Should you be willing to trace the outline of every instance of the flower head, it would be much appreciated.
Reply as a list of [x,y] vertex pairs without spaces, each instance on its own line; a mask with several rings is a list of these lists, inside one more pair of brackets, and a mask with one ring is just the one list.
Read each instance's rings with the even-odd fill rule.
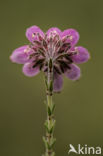
[[90,56],[87,49],[86,49],[81,46],[75,46],[79,39],[79,35],[77,31],[73,29],[68,29],[62,32],[60,29],[56,28],[50,28],[45,34],[39,27],[35,26],[31,26],[33,27],[28,28],[26,32],[26,36],[30,42],[30,44],[29,45],[25,45],[15,50],[14,51],[10,57],[11,61],[15,63],[22,64],[24,64],[23,69],[23,73],[27,76],[31,77],[36,75],[41,71],[43,71],[46,75],[48,71],[48,67],[49,65],[50,70],[52,65],[53,73],[53,88],[56,93],[62,89],[63,81],[63,77],[62,79],[63,74],[67,77],[72,80],[76,80],[80,78],[80,68],[76,65],[74,64],[80,64],[86,62],[90,57]]

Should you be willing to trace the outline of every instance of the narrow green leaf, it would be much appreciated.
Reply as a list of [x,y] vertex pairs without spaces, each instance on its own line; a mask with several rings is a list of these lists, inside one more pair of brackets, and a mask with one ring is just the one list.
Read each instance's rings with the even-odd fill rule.
[[48,114],[50,117],[52,113],[50,107],[48,105]]
[[43,136],[43,141],[45,145],[46,148],[48,148],[48,146],[46,138]]
[[52,114],[53,113],[55,108],[55,104],[53,102],[51,109]]
[[51,149],[53,147],[56,141],[56,139],[54,138],[52,138],[50,146],[51,146]]
[[53,81],[50,81],[49,88],[49,89],[52,93],[53,89]]

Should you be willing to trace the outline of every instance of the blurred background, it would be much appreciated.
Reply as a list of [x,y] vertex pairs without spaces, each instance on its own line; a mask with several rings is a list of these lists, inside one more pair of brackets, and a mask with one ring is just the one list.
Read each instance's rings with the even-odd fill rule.
[[103,42],[103,1],[101,0],[51,0],[12,0],[7,1],[1,0],[0,3],[0,60],[1,58],[0,65],[0,103],[0,155],[5,156],[38,156],[44,153],[44,145],[42,141],[42,137],[45,133],[44,124],[46,117],[46,108],[44,102],[46,98],[44,81],[42,73],[33,78],[25,77],[22,72],[22,65],[12,64],[9,59],[9,57],[14,49],[25,44],[29,43],[25,36],[26,27],[27,28],[33,25],[37,25],[44,31],[51,27],[58,27],[62,30],[69,28],[77,29],[80,34],[80,39],[78,45],[82,45],[88,49],[91,55],[91,59],[88,63],[80,65],[82,72],[82,78],[77,82],[73,82],[64,77],[64,85],[62,93],[54,95],[54,101],[56,104],[55,116],[56,120],[55,136],[57,140],[55,147],[56,155],[63,156],[63,155],[68,156],[69,144],[73,144],[76,148],[78,144],[92,146],[103,146]]

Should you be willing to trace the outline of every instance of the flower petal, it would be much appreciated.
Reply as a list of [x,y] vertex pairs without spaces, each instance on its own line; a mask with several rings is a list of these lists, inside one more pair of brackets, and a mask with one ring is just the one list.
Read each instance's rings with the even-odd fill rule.
[[90,53],[89,55],[88,50],[83,47],[79,46],[80,47],[75,47],[75,51],[77,51],[77,54],[73,55],[72,58],[73,62],[76,63],[80,64],[81,63],[87,62],[90,57]]
[[51,32],[52,32],[59,35],[60,37],[61,33],[61,30],[55,27],[53,27],[49,29],[46,33],[49,38]]
[[32,26],[28,28],[26,32],[26,36],[30,42],[34,42],[32,41],[37,40],[39,41],[38,34],[38,32],[40,36],[43,37],[44,37],[44,33],[43,32],[39,27],[35,26]]
[[65,74],[67,78],[71,79],[72,80],[78,80],[79,79],[81,74],[80,73],[80,68],[74,64],[71,64],[70,67],[72,68],[67,71],[66,72]]
[[29,58],[28,57],[28,52],[30,52],[31,51],[28,46],[29,45],[25,45],[21,47],[20,47],[16,49],[15,49],[10,57],[11,61],[15,63],[22,64],[26,63],[27,62]]
[[61,37],[62,35],[62,39],[63,38],[67,36],[71,36],[67,39],[66,43],[67,42],[71,43],[71,46],[73,46],[78,42],[79,38],[79,33],[74,29],[68,29],[63,31]]
[[54,73],[54,78],[53,87],[53,91],[56,92],[60,92],[62,89],[63,84],[63,80],[62,75],[57,74],[59,73]]
[[37,75],[40,71],[40,69],[37,65],[34,69],[33,67],[33,63],[27,63],[25,64],[24,64],[23,68],[23,72],[26,76],[31,77]]

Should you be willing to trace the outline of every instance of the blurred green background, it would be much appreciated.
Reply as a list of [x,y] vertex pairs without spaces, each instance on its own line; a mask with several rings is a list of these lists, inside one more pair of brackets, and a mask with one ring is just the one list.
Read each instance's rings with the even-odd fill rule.
[[70,142],[76,147],[78,144],[92,146],[103,146],[103,38],[103,0],[29,0],[10,0],[6,1],[2,0],[0,2],[0,57],[0,65],[0,103],[0,156],[38,156],[44,153],[44,145],[42,141],[42,137],[45,133],[44,125],[43,125],[46,118],[46,109],[43,101],[46,99],[44,82],[42,73],[33,78],[25,77],[22,73],[22,65],[12,64],[9,59],[9,57],[14,49],[20,46],[29,43],[25,36],[25,29],[33,25],[38,25],[44,31],[51,27],[58,27],[62,30],[69,28],[74,28],[78,30],[80,34],[80,39],[78,45],[81,45],[85,47],[90,51],[91,59],[88,63],[80,65],[82,72],[82,77],[80,81],[74,83],[66,78],[64,78],[64,87],[62,93],[54,96],[54,100],[56,104],[55,116],[56,120],[55,136],[57,140],[55,147],[56,155],[63,156],[63,155],[67,156]]

